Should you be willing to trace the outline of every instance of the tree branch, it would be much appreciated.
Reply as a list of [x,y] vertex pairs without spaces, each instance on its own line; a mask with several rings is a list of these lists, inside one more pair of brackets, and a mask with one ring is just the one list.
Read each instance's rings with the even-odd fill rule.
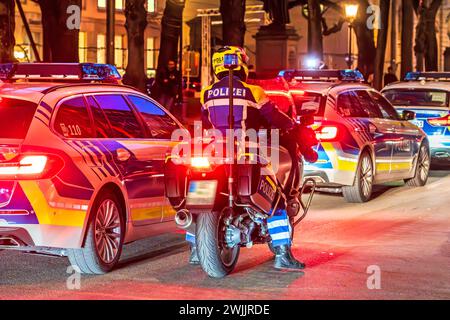
[[433,15],[437,15],[436,14],[442,4],[442,0],[433,0],[430,6],[430,10],[432,11]]

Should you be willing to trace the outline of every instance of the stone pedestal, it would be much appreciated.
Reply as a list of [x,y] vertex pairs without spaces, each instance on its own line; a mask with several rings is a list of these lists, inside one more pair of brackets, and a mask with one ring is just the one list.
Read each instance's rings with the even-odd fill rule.
[[254,37],[256,40],[256,72],[258,77],[267,78],[271,78],[276,76],[280,70],[289,69],[294,69],[298,67],[298,62],[297,43],[300,38],[295,29],[295,28],[289,26],[273,25],[262,26]]

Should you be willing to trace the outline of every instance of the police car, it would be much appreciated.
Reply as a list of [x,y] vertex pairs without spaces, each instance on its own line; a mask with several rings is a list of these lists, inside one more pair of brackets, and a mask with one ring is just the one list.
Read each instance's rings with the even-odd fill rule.
[[408,121],[414,119],[414,113],[406,110],[400,116],[389,102],[377,91],[363,83],[363,77],[360,72],[351,70],[287,70],[280,72],[279,76],[287,80],[295,102],[297,115],[313,114],[315,119],[314,129],[320,142],[317,148],[319,159],[316,163],[305,165],[305,178],[313,178],[323,190],[337,192],[341,190],[347,202],[365,202],[371,199],[373,185],[402,179],[410,186],[422,186],[426,184],[430,168],[429,142],[424,132],[419,128]]
[[274,79],[249,79],[247,82],[248,84],[260,86],[265,92],[270,101],[274,103],[280,110],[288,115],[293,118],[296,118],[296,111],[293,97],[289,89],[288,83],[283,77],[278,77]]
[[382,91],[383,95],[389,100],[399,112],[406,110],[411,110],[415,112],[418,118],[411,121],[424,130],[428,137],[431,150],[432,163],[450,165],[450,104],[449,100],[450,88],[450,73],[428,72],[412,72],[407,74],[405,81],[392,84],[385,87]]
[[124,244],[170,230],[175,227],[172,221],[174,213],[165,198],[163,169],[165,157],[172,145],[171,138],[172,131],[181,127],[180,123],[159,104],[132,88],[115,84],[121,80],[115,67],[104,65],[80,64],[9,64],[0,66],[0,177],[0,249],[13,249],[25,251],[68,256],[72,265],[78,266],[83,273],[100,274],[110,271],[118,262]]

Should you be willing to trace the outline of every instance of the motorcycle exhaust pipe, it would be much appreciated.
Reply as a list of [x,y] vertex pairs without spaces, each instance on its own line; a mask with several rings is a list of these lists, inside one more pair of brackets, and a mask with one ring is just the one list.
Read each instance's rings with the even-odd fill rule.
[[191,225],[193,221],[193,218],[190,212],[186,209],[183,209],[176,212],[175,217],[175,222],[179,228],[184,229],[188,229]]

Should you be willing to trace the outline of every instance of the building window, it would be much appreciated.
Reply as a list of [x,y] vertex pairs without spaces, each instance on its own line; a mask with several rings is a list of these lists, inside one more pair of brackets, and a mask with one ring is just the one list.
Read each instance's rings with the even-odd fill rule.
[[[115,0],[115,9],[118,10],[123,10],[124,8],[124,1],[122,0]],[[106,1],[108,0],[97,0],[97,7],[100,9],[105,9],[106,7]]]
[[79,32],[79,60],[81,63],[86,62],[87,62],[87,36],[86,32]]
[[122,69],[123,69],[124,65],[123,61],[124,59],[123,37],[124,36],[119,35],[117,36],[115,36],[115,42],[114,40],[115,46],[115,64],[117,68]]
[[147,61],[146,66],[147,64],[147,73],[151,73],[151,71],[155,69],[155,38],[153,37],[148,37],[147,40],[146,57]]
[[105,63],[106,61],[106,36],[103,34],[98,34],[97,37],[97,63]]
[[151,13],[155,13],[157,8],[156,7],[156,0],[147,0],[147,12]]

